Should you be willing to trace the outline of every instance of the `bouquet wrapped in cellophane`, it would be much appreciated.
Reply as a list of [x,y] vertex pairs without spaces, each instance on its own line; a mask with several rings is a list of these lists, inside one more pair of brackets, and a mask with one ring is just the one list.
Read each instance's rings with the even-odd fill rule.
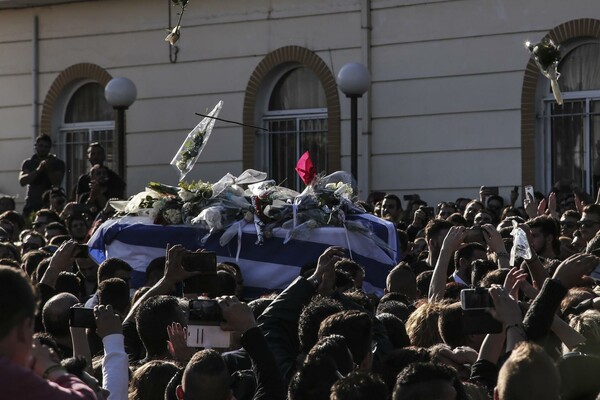
[[551,88],[556,101],[560,105],[564,104],[558,81],[560,74],[558,71],[558,64],[561,60],[560,49],[550,38],[544,38],[542,41],[535,45],[527,41],[525,45],[530,52],[541,73],[551,81]]

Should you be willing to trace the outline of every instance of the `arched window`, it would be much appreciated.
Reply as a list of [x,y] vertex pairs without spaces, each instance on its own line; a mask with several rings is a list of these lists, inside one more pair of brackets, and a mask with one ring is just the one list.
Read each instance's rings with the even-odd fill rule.
[[327,139],[328,125],[327,102],[325,91],[318,77],[311,69],[304,66],[295,65],[284,68],[274,80],[273,88],[265,101],[266,107],[263,113],[263,126],[266,130],[257,132],[257,147],[259,168],[265,171],[277,182],[298,190],[301,186],[299,178],[295,171],[295,167],[298,159],[305,151],[309,151],[313,162],[317,168],[324,168],[327,164]]
[[59,128],[59,140],[56,147],[61,157],[65,160],[67,169],[66,178],[66,187],[70,189],[74,188],[80,175],[86,173],[89,169],[86,152],[88,145],[93,142],[98,142],[105,148],[106,154],[105,165],[112,169],[113,165],[115,146],[113,145],[114,123],[113,109],[105,99],[103,86],[96,82],[84,81],[76,85],[71,89],[72,93],[68,99],[61,124]]
[[544,160],[544,181],[547,192],[552,187],[570,188],[576,190],[582,190],[595,195],[600,183],[600,40],[574,41],[563,45],[562,58],[558,69],[561,75],[559,81],[564,100],[563,105],[558,105],[549,90],[549,83],[545,88],[541,106],[542,116],[542,148],[539,152]]

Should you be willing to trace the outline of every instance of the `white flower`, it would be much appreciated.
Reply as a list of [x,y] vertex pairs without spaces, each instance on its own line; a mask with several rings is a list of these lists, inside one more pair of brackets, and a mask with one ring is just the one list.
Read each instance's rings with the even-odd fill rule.
[[182,216],[180,210],[174,209],[169,209],[163,212],[163,214],[166,221],[170,224],[181,224],[182,222]]
[[171,46],[172,45],[173,45],[179,40],[180,36],[180,27],[178,24],[176,27],[172,29],[172,30],[167,36],[165,39],[165,41],[169,42]]
[[194,196],[195,196],[194,193],[188,191],[182,188],[180,188],[178,192],[179,197],[185,202],[189,202],[189,201],[193,200]]

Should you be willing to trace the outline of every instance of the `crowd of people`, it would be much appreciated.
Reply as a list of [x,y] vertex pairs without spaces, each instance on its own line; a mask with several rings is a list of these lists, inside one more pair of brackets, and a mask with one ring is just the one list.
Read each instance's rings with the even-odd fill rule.
[[[461,198],[431,207],[417,195],[404,196],[404,204],[395,194],[375,193],[360,203],[366,211],[396,224],[402,261],[388,273],[383,297],[362,291],[365,269],[342,248],[330,246],[311,265],[302,265],[300,274],[284,291],[255,298],[245,298],[243,272],[233,263],[217,263],[211,293],[189,293],[187,282],[203,273],[184,267],[193,251],[169,244],[164,256],[149,262],[143,287],[131,287],[132,268],[126,260],[110,258],[98,265],[82,250],[91,232],[111,214],[107,199],[124,196],[125,183],[104,165],[104,149],[94,142],[88,149],[90,172],[80,177],[75,193],[69,195],[55,186],[64,173],[64,163],[50,154],[51,138],[42,135],[36,142],[36,154],[23,164],[19,182],[29,188],[24,213],[16,212],[14,198],[0,198],[0,366],[1,398],[146,400],[179,399],[401,400],[440,399],[598,399],[600,384],[594,373],[600,369],[600,299],[594,276],[600,261],[600,203],[582,194],[558,189],[545,196],[540,193],[523,197],[515,187],[507,203],[494,188],[482,186],[477,199]],[[225,338],[225,344],[208,349],[196,345],[212,337]],[[467,303],[468,293],[488,301],[487,305],[473,307]],[[217,318],[207,318],[206,304],[216,306]]]

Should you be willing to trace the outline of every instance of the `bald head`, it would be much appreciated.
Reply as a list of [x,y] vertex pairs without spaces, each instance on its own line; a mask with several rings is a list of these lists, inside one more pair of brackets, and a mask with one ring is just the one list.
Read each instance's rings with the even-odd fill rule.
[[42,321],[46,332],[56,338],[66,337],[70,335],[69,326],[69,311],[71,307],[79,303],[79,300],[73,295],[69,293],[60,293],[51,298],[44,306],[42,312]]
[[386,288],[388,293],[401,293],[411,300],[414,300],[417,296],[417,290],[416,277],[414,273],[407,264],[401,263],[392,269],[388,275],[386,281]]

